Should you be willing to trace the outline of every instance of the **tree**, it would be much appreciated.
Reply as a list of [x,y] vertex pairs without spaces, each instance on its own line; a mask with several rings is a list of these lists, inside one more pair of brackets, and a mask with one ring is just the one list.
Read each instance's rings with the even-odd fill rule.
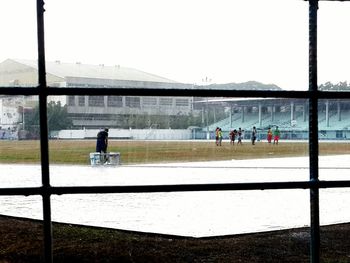
[[[47,111],[48,129],[49,133],[55,130],[60,130],[70,128],[72,125],[72,120],[68,117],[67,106],[62,106],[60,102],[51,101],[47,105]],[[35,106],[31,111],[25,113],[25,117],[24,115],[26,125],[25,127],[27,131],[31,132],[31,136],[37,137],[40,133],[39,118],[39,106]]]
[[350,90],[350,84],[348,85],[347,81],[343,81],[345,82],[341,82],[334,84],[330,82],[327,82],[323,84],[319,85],[319,89],[321,90],[328,91],[346,91]]
[[47,107],[48,127],[49,131],[60,130],[64,129],[71,128],[72,124],[72,120],[69,118],[67,110],[67,104],[62,107],[60,101],[56,102],[52,101],[48,103]]

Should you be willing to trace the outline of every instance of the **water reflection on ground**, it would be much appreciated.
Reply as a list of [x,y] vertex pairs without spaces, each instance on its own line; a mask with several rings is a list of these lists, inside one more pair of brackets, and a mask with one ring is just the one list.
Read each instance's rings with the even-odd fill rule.
[[[289,190],[198,192],[154,193],[128,194],[97,194],[52,196],[52,217],[53,221],[99,226],[138,231],[198,237],[237,234],[305,226],[309,225],[309,190]],[[309,179],[308,158],[299,156],[298,158],[275,158],[256,160],[241,160],[132,166],[106,167],[76,166],[54,165],[50,167],[51,181],[52,186],[129,185],[177,184],[206,183],[218,183],[284,181],[301,181]],[[350,189],[320,189],[321,224],[328,224],[350,221]],[[8,165],[2,164],[1,169],[0,182],[2,187],[41,186],[41,171],[38,165]],[[0,214],[42,219],[41,197],[32,196],[26,197],[19,196],[13,197],[1,196],[0,201]],[[344,180],[349,179],[347,163],[349,155],[320,157],[320,179]]]

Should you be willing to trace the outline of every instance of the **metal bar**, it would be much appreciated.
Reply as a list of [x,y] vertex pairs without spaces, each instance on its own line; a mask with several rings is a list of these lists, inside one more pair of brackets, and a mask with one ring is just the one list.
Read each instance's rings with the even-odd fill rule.
[[38,95],[39,93],[38,88],[36,87],[24,88],[26,87],[0,87],[0,94],[5,95]]
[[299,99],[311,98],[315,96],[321,99],[350,99],[350,92],[344,91],[337,92],[329,91],[292,91],[252,90],[210,90],[198,88],[199,89],[170,89],[166,90],[152,89],[136,89],[112,88],[108,89],[98,88],[73,88],[75,87],[65,88],[49,87],[43,91],[35,87],[27,88],[29,87],[18,87],[14,88],[4,87],[0,87],[0,94],[7,95],[39,95],[39,93],[47,94],[45,96],[56,95],[116,95],[145,96],[183,96],[206,97],[249,97],[253,98],[258,97],[283,98],[294,98]]
[[[206,97],[263,97],[290,98],[303,98],[311,96],[310,91],[287,91],[283,90],[279,91],[265,90],[233,90],[211,89],[196,88],[194,89],[165,89],[167,90],[153,89],[129,88],[130,89],[120,88],[78,88],[71,87],[69,88],[65,88],[49,87],[46,91],[47,95],[98,95],[143,96],[183,96]],[[37,94],[36,88],[20,88],[16,89],[6,88],[0,88],[0,93],[8,95],[23,95],[23,93],[30,94]],[[350,92],[345,92],[345,98],[347,95],[350,99]],[[344,98],[344,96],[339,96],[339,98]],[[326,94],[325,97],[330,98]]]
[[309,90],[312,95],[309,99],[309,150],[310,172],[310,181],[314,183],[310,189],[310,228],[311,234],[310,261],[315,263],[320,261],[320,234],[319,211],[319,195],[318,154],[318,101],[317,92],[318,88],[317,83],[317,20],[318,0],[310,0],[309,3]]
[[[182,96],[207,97],[248,97],[252,98],[257,97],[274,97],[297,98],[304,98],[312,95],[307,91],[283,91],[255,90],[233,90],[211,89],[196,88],[194,89],[166,89],[162,90],[158,89],[151,89],[131,88],[127,89],[123,88],[112,88],[108,89],[96,88],[77,88],[73,89],[52,87],[48,89],[49,94],[56,95],[82,95],[80,94],[89,95],[113,95],[146,96],[175,96],[173,97]],[[348,96],[350,97],[350,92],[348,92]]]
[[[180,185],[159,185],[137,186],[106,186],[93,188],[91,187],[52,187],[52,194],[60,195],[63,194],[79,194],[92,193],[88,190],[98,190],[93,193],[142,193],[165,192],[181,192],[204,191],[229,191],[252,190],[272,190],[295,189],[307,189],[313,187],[319,187],[321,186],[318,182],[304,181],[302,182],[283,182],[261,183],[243,183],[221,184],[202,184]],[[344,187],[340,182],[337,182],[332,186],[337,187]],[[349,181],[346,185],[350,186]],[[323,183],[322,187],[323,186],[327,187]]]
[[[37,0],[37,26],[38,48],[38,63],[39,95],[40,129],[40,138],[41,160],[42,184],[44,189],[50,189],[49,168],[48,143],[47,109],[47,96],[45,91],[47,88],[46,78],[45,57],[44,32],[44,0]],[[50,195],[49,190],[42,193],[44,236],[44,248],[45,262],[53,262],[52,235],[51,208]]]
[[346,188],[350,187],[350,181],[301,181],[297,182],[282,182],[242,183],[220,184],[196,184],[174,185],[148,185],[132,186],[134,185],[126,186],[67,186],[55,187],[53,186],[49,188],[39,187],[17,188],[0,188],[0,196],[17,195],[22,195],[26,196],[35,195],[54,194],[58,195],[67,194],[87,194],[110,193],[135,193],[170,192],[210,191],[226,191],[249,190],[262,190],[297,189],[309,189],[313,187],[324,188]]

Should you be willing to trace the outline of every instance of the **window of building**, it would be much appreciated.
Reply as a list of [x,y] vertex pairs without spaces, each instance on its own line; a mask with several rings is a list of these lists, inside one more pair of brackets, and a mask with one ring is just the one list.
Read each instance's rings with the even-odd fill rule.
[[187,99],[177,99],[175,100],[176,106],[183,107],[181,106],[185,107],[189,106],[189,100]]
[[159,100],[159,104],[162,106],[171,106],[173,102],[173,99],[171,98],[160,98]]
[[85,106],[85,96],[78,96],[78,105],[81,106]]
[[143,104],[149,106],[157,106],[157,99],[153,97],[143,97]]
[[107,103],[108,107],[123,107],[123,97],[119,96],[108,96]]
[[75,96],[68,96],[68,106],[75,106]]
[[134,108],[140,108],[140,97],[126,97],[125,99],[125,103],[127,107]]
[[89,106],[96,107],[104,107],[104,97],[102,96],[89,96],[89,98],[88,102]]

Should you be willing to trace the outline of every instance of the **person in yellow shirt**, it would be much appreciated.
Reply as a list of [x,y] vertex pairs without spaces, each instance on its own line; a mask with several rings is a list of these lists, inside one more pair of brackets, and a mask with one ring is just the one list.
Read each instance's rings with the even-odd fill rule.
[[222,144],[222,135],[223,137],[222,132],[221,128],[219,128],[218,133],[218,145],[221,146]]

